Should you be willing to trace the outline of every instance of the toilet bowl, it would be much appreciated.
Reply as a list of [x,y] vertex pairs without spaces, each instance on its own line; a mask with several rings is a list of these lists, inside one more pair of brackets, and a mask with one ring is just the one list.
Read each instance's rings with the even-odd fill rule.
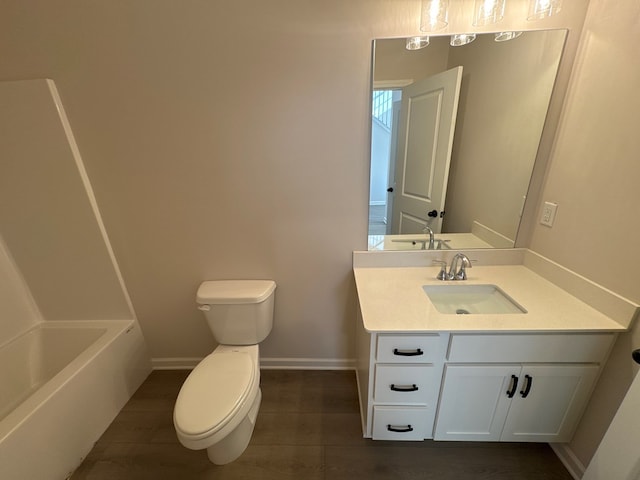
[[179,441],[187,448],[195,450],[206,449],[209,459],[216,464],[225,464],[234,460],[244,451],[250,440],[261,399],[259,384],[260,375],[258,359],[258,345],[246,346],[229,346],[221,345],[201,362],[190,374],[183,385],[178,396],[174,410],[174,424]]
[[195,450],[206,449],[211,462],[220,465],[232,462],[242,454],[248,445],[253,431],[261,400],[259,358],[259,343],[270,333],[273,319],[273,295],[276,284],[272,281],[209,281],[202,284],[198,291],[197,300],[215,337],[221,344],[198,364],[185,381],[176,399],[173,418],[176,434],[181,444],[187,448]]

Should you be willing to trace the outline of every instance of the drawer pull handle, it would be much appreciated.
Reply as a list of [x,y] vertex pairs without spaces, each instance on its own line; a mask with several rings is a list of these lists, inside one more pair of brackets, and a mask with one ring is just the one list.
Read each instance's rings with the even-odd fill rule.
[[395,348],[393,350],[393,354],[397,356],[420,356],[424,354],[424,352],[419,348],[418,348],[414,350],[402,350]]
[[414,392],[419,390],[419,388],[416,384],[408,385],[399,385],[391,384],[389,388],[393,391],[400,392]]
[[512,374],[511,377],[511,388],[506,393],[508,397],[509,398],[513,398],[514,394],[515,395],[518,383],[518,378],[517,376]]
[[393,426],[389,424],[388,426],[387,424],[387,430],[391,432],[401,433],[405,433],[412,432],[414,428],[410,425],[399,427],[401,426]]
[[532,385],[532,377],[528,375],[525,375],[525,385],[524,389],[520,392],[522,398],[526,398],[530,392]]

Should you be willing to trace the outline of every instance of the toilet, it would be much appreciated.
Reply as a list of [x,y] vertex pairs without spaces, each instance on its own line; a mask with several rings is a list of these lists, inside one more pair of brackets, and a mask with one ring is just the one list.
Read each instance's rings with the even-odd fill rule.
[[209,460],[215,464],[222,465],[232,462],[242,454],[250,441],[261,400],[259,360],[259,343],[269,335],[273,324],[274,295],[276,284],[270,280],[228,280],[224,281],[204,281],[197,291],[198,308],[203,311],[210,329],[220,345],[197,365],[185,381],[179,393],[175,404],[173,418],[175,430],[180,443],[187,448],[194,450],[206,449]]

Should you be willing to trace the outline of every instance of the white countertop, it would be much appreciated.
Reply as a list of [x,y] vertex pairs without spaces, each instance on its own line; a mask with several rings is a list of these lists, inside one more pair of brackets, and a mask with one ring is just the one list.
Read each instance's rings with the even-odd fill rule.
[[[432,331],[505,332],[561,332],[626,331],[625,327],[566,292],[522,265],[502,265],[498,266],[475,266],[467,270],[468,279],[464,281],[440,281],[435,278],[440,267],[413,267],[353,268],[364,326],[368,332],[428,332]],[[421,288],[425,285],[464,284],[491,284],[497,286],[528,311],[524,314],[484,314],[460,315],[439,313]]]
[[[423,246],[422,242],[429,242],[429,234],[406,234],[402,235],[368,235],[368,250],[421,250]],[[493,248],[491,245],[475,235],[471,233],[463,233],[445,234],[439,233],[435,235],[435,241],[442,240],[446,242],[441,250],[488,248]]]

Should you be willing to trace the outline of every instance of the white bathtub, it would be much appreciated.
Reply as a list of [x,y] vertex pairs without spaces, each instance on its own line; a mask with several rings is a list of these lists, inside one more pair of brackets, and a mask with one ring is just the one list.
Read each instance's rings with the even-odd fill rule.
[[0,346],[0,480],[49,480],[66,479],[79,464],[150,371],[150,364],[141,332],[137,321],[55,321],[43,322],[14,339]]

